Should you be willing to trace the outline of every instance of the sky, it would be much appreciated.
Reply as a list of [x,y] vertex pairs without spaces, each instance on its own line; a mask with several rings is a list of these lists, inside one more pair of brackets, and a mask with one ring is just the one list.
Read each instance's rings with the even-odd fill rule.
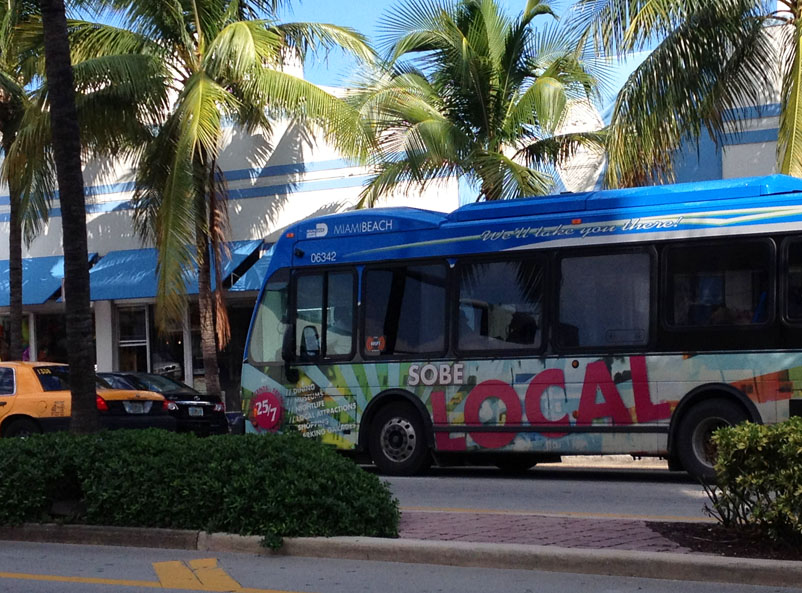
[[[304,21],[322,22],[351,27],[367,36],[376,48],[379,22],[391,7],[398,4],[402,0],[289,0],[291,11],[284,11],[280,19],[285,22]],[[319,85],[344,86],[352,75],[355,65],[341,56],[332,54],[326,61],[318,59],[308,59],[305,68],[305,78]],[[510,16],[517,15],[526,6],[526,0],[497,0]],[[569,3],[552,1],[551,4],[557,12],[563,10]],[[538,19],[546,23],[547,17],[538,17]]]

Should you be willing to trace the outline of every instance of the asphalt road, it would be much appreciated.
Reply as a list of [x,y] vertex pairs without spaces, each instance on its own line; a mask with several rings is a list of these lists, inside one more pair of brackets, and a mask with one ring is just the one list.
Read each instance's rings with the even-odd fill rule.
[[480,568],[458,568],[444,566],[286,557],[265,557],[248,554],[219,554],[211,558],[208,553],[158,549],[0,542],[0,591],[10,593],[144,593],[156,590],[191,591],[230,591],[244,593],[281,593],[285,592],[332,593],[378,592],[385,593],[484,593],[499,591],[514,593],[766,593],[772,592],[802,593],[801,589],[655,580],[650,579]]
[[574,463],[564,465],[554,464],[539,466],[520,476],[508,476],[493,468],[435,468],[423,477],[384,477],[390,484],[403,509],[497,511],[545,514],[563,514],[586,517],[615,517],[660,520],[709,520],[703,509],[708,499],[702,487],[682,472],[670,472],[654,463],[635,464],[594,462],[584,465]]

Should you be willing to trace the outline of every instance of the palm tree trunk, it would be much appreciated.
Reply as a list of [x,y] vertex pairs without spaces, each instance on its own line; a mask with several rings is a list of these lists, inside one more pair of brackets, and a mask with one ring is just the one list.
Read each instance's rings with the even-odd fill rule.
[[197,248],[199,265],[198,278],[199,309],[201,342],[201,351],[203,357],[206,393],[221,394],[217,353],[217,347],[215,327],[215,315],[214,300],[211,289],[211,269],[208,238],[204,232],[198,232]]
[[9,339],[9,359],[14,360],[21,360],[23,352],[22,337],[22,319],[23,315],[22,294],[23,271],[22,266],[22,226],[20,212],[20,193],[9,186],[10,192],[9,268],[10,312]]
[[[22,305],[22,227],[20,211],[21,206],[19,188],[12,180],[9,184],[10,205],[9,220],[9,281],[10,303],[9,343],[8,356],[10,360],[21,360],[23,351],[22,342],[22,318],[23,314]],[[15,136],[3,133],[3,146],[4,154],[8,155]]]
[[64,4],[63,0],[40,0],[44,38],[47,82],[51,107],[51,129],[62,217],[63,247],[65,262],[65,301],[67,338],[69,345],[70,376],[72,400],[71,431],[83,433],[97,430],[98,425],[92,333],[93,329],[89,298],[89,273],[84,189],[81,166],[81,148],[74,92],[74,84]]

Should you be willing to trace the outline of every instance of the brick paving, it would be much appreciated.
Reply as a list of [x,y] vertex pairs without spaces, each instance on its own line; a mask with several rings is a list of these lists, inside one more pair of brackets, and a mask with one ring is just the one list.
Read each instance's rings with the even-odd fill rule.
[[484,513],[406,510],[401,514],[400,537],[414,539],[487,543],[506,543],[598,549],[609,549],[660,552],[691,553],[690,549],[681,546],[650,529],[645,521],[613,518],[585,518],[507,513]]

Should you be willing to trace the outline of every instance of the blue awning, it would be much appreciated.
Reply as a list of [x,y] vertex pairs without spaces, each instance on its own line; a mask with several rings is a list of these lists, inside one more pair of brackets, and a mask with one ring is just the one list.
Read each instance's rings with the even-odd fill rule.
[[[154,248],[139,249],[108,252],[90,271],[91,301],[147,298],[155,298],[157,290],[157,279],[156,272],[158,251]],[[229,247],[232,256],[224,262],[223,275],[224,280],[263,244],[261,240],[230,242]],[[185,284],[187,294],[198,294],[197,272],[187,276]]]
[[[42,304],[54,297],[61,289],[61,285],[64,274],[64,257],[59,255],[33,258],[24,258],[22,262],[23,272],[23,305],[33,305]],[[0,307],[8,307],[10,303],[9,260],[1,260],[0,265]],[[89,256],[90,263],[97,255],[92,252]]]
[[256,291],[260,290],[265,277],[268,266],[271,259],[271,255],[263,255],[259,260],[244,273],[232,286],[230,290],[233,292],[238,291]]

